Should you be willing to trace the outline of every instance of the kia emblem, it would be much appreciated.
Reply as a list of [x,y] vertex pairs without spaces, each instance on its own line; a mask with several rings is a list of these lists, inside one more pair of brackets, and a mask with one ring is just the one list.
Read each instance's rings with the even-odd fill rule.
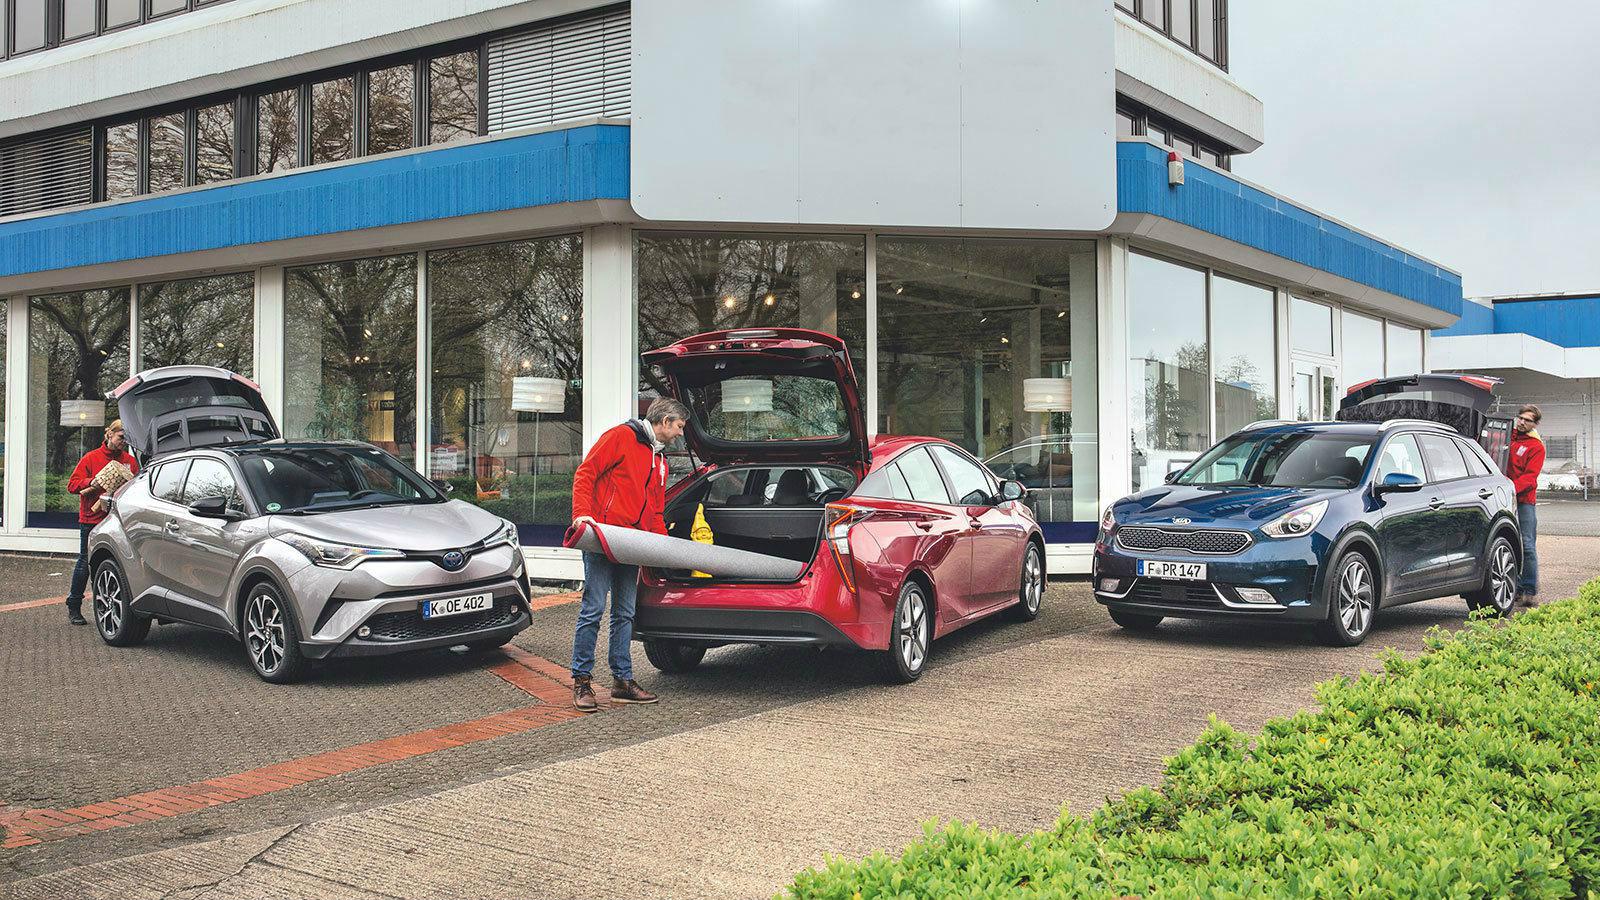
[[450,550],[443,554],[440,561],[440,565],[448,571],[457,571],[461,569],[465,566],[467,559],[464,553],[459,550]]
[[1186,517],[1175,517],[1173,520],[1173,524],[1178,525],[1187,525],[1191,524],[1191,519]]

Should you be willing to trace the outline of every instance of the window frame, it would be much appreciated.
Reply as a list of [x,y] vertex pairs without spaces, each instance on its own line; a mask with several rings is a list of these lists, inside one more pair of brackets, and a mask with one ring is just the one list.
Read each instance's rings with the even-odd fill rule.
[[65,0],[45,0],[44,44],[40,47],[18,52],[14,50],[14,33],[15,7],[20,0],[0,0],[0,31],[4,38],[0,43],[0,60],[29,55],[84,41],[101,35],[120,31],[194,11],[203,7],[219,4],[227,0],[186,0],[181,8],[157,15],[152,14],[153,0],[138,0],[138,15],[131,21],[113,26],[107,24],[107,0],[94,0],[93,27],[87,33],[70,37],[65,36]]
[[[1228,0],[1212,0],[1214,8],[1210,23],[1214,35],[1215,57],[1206,56],[1199,51],[1199,37],[1201,26],[1197,0],[1116,0],[1114,7],[1129,15],[1143,26],[1159,34],[1185,50],[1226,72],[1228,68]],[[1187,3],[1190,9],[1190,40],[1187,44],[1172,32],[1172,18],[1170,4]],[[1146,14],[1146,10],[1152,3],[1161,5],[1161,24],[1155,24]]]
[[[1131,119],[1133,124],[1132,138],[1141,138],[1171,148],[1175,148],[1175,140],[1181,139],[1194,145],[1195,154],[1185,155],[1186,159],[1213,166],[1224,171],[1231,171],[1231,160],[1234,151],[1222,144],[1152,111],[1130,98],[1118,93],[1116,105],[1116,114],[1119,119],[1125,117]],[[1151,127],[1162,133],[1159,141],[1151,132]],[[1215,156],[1215,161],[1204,159],[1206,152]]]

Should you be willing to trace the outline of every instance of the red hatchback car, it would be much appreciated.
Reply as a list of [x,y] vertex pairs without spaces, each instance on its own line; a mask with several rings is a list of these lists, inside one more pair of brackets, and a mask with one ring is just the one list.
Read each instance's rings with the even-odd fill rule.
[[1038,616],[1046,577],[1043,537],[1016,481],[1001,481],[962,448],[934,438],[880,436],[869,442],[860,393],[844,343],[834,335],[781,327],[705,333],[644,354],[644,362],[692,412],[684,435],[697,465],[693,473],[669,488],[665,513],[670,534],[689,539],[701,515],[715,544],[793,559],[807,564],[797,580],[781,583],[707,577],[688,571],[644,570],[633,631],[654,667],[670,673],[692,670],[710,647],[736,643],[835,645],[881,652],[888,677],[901,683],[917,679],[925,668],[932,640],[1004,609],[1025,621]]

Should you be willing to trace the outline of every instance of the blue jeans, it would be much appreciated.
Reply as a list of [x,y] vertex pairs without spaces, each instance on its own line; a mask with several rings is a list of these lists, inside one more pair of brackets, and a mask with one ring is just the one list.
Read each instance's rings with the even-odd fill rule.
[[80,523],[80,545],[78,558],[72,574],[69,591],[65,603],[69,610],[81,610],[82,602],[88,583],[90,574],[87,553],[87,540],[94,525]]
[[1535,596],[1538,592],[1538,565],[1536,547],[1538,525],[1536,504],[1518,503],[1518,518],[1523,550],[1523,557],[1521,570],[1522,590],[1525,596]]
[[614,678],[621,680],[632,680],[631,645],[638,581],[638,567],[613,563],[604,554],[583,552],[584,584],[575,633],[571,670],[574,677],[588,677],[592,672],[600,619],[605,610],[608,592],[611,598],[611,608],[608,665]]

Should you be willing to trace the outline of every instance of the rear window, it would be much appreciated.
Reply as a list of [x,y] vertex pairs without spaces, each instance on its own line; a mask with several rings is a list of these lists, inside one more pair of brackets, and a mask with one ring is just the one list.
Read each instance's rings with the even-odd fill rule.
[[836,439],[849,433],[847,411],[837,383],[830,379],[788,375],[749,375],[735,377],[686,390],[687,399],[705,433],[713,438],[731,442],[756,443],[802,439]]

